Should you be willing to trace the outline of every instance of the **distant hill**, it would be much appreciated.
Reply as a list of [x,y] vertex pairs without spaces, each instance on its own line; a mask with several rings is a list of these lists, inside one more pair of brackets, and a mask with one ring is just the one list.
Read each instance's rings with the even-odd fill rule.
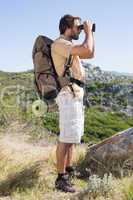
[[[131,78],[133,78],[133,73],[120,72],[114,71],[102,70],[102,66],[100,66],[92,65],[92,64],[87,62],[81,61],[84,67],[89,70],[95,71],[97,70],[102,72],[106,74],[106,73],[111,75],[118,76],[125,76]],[[29,70],[17,72],[7,72],[0,70],[0,76],[3,75],[11,75],[26,73],[33,73],[34,70],[33,69],[29,69]]]
[[[86,93],[84,101],[86,105],[85,116],[85,134],[83,140],[87,142],[90,138],[97,139],[102,139],[107,137],[113,134],[117,131],[120,131],[133,126],[133,119],[132,121],[133,113],[133,79],[129,76],[116,76],[118,75],[111,72],[106,72],[102,70],[99,66],[94,66],[87,63],[83,63],[86,73],[86,85],[85,83]],[[34,74],[32,69],[22,72],[6,72],[0,71],[0,94],[2,98],[0,102],[0,127],[6,124],[10,123],[10,121],[17,119],[21,120],[30,121],[33,123],[34,119],[37,124],[40,119],[37,120],[32,111],[32,104],[38,99],[37,95],[35,91],[34,82]],[[44,127],[53,132],[58,134],[59,130],[58,125],[58,115],[56,111],[54,114],[45,116],[42,120]],[[4,93],[3,98],[2,93]]]
[[124,79],[122,78],[129,79],[133,79],[133,73],[129,73],[123,72],[112,71],[102,70],[102,67],[93,65],[89,63],[83,62],[82,60],[82,63],[86,70],[86,78],[89,79],[96,79],[94,80],[98,79],[100,82],[100,80],[103,81],[105,80],[106,81],[108,80],[109,81],[113,79],[121,78]]
[[133,77],[133,73],[120,72],[115,71],[111,71],[112,74],[119,76],[126,76]]

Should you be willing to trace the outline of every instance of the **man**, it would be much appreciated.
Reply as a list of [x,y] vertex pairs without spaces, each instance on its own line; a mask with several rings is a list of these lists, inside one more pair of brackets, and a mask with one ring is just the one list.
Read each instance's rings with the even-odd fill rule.
[[[84,93],[83,86],[75,82],[71,84],[62,88],[56,99],[59,109],[59,118],[60,134],[56,152],[57,162],[57,168],[58,176],[55,182],[55,187],[60,190],[67,192],[76,192],[69,180],[69,173],[73,170],[72,163],[72,159],[73,145],[80,143],[81,137],[83,135],[84,127],[84,114],[83,97]],[[61,18],[59,25],[60,37],[56,39],[52,45],[51,52],[53,60],[58,76],[63,76],[64,70],[65,70],[64,65],[69,59],[71,54],[71,61],[72,63],[70,69],[69,69],[72,77],[78,80],[82,83],[85,78],[85,74],[79,58],[85,59],[92,58],[94,57],[94,42],[92,30],[92,23],[89,21],[85,21],[83,24],[84,28],[85,38],[83,43],[79,45],[74,45],[71,40],[78,40],[81,32],[80,26],[81,24],[81,19],[78,17],[74,17],[70,15],[66,15]]]

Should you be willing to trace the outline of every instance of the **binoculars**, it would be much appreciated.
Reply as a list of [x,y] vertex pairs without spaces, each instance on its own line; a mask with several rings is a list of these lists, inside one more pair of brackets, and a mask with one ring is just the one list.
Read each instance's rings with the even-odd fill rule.
[[[96,30],[96,26],[95,22],[92,26],[92,32],[95,32]],[[78,26],[80,30],[83,30],[84,29],[84,25],[82,24]]]

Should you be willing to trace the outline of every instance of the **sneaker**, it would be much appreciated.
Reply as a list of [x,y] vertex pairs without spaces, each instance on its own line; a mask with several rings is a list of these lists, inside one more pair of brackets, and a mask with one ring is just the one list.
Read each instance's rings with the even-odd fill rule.
[[65,174],[60,177],[62,178],[57,177],[57,178],[55,182],[55,188],[64,192],[68,192],[72,193],[76,192],[75,189],[74,189],[69,181],[69,177],[68,174]]
[[71,179],[75,177],[77,177],[77,179],[80,174],[81,173],[77,171],[75,167],[69,166],[70,167],[66,167],[66,171],[68,174],[70,178]]
[[91,173],[89,169],[86,168],[81,170],[76,170],[76,168],[71,166],[67,167],[66,168],[66,172],[68,173],[70,180],[75,177],[81,179],[87,178],[90,177]]
[[69,166],[67,167],[66,168],[66,173],[67,173],[69,177],[69,181],[72,186],[75,184],[73,183],[72,182],[72,178],[74,178],[76,174],[75,175],[76,172],[74,167],[70,166]]
[[75,174],[75,168],[71,166],[67,166],[69,167],[66,167],[66,171],[69,175],[73,177]]

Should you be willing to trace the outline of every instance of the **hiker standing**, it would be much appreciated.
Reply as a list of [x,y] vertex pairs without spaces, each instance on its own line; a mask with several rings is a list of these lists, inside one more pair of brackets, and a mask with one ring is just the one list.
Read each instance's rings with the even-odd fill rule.
[[51,49],[51,53],[56,71],[59,76],[63,76],[65,69],[65,62],[71,59],[71,64],[69,69],[69,73],[74,81],[66,86],[62,88],[56,99],[59,109],[59,122],[60,132],[59,139],[56,152],[57,162],[57,168],[58,176],[55,182],[55,187],[60,190],[67,192],[76,192],[69,180],[69,175],[74,169],[72,165],[73,144],[79,144],[84,131],[84,107],[83,103],[84,89],[83,89],[85,78],[85,72],[82,66],[80,59],[86,59],[94,57],[94,42],[92,30],[92,24],[90,21],[86,21],[83,23],[83,27],[85,35],[84,43],[77,45],[73,44],[71,40],[78,40],[81,32],[81,19],[78,17],[74,17],[70,15],[64,15],[60,20],[59,26],[60,34],[59,38],[56,39],[52,45]]

